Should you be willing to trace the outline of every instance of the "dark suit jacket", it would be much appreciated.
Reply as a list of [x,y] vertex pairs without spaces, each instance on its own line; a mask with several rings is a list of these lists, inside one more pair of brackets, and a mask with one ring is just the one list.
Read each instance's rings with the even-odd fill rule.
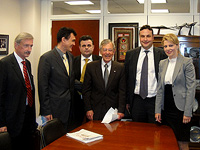
[[[141,47],[138,47],[135,49],[127,51],[125,61],[125,71],[126,75],[127,89],[127,103],[130,104],[132,103],[134,94],[136,79],[137,68],[137,64],[139,56],[141,49]],[[154,54],[154,58],[155,72],[157,80],[158,80],[158,78],[159,64],[160,60],[167,58],[167,57],[163,50],[159,48],[155,48],[154,46],[153,50]]]
[[[77,56],[74,58],[74,67],[75,79],[80,80],[81,74],[81,55]],[[95,61],[101,59],[101,56],[93,55],[92,56],[93,61]]]
[[69,52],[67,52],[69,56],[69,69],[70,75],[68,75],[68,74],[62,59],[58,52],[57,51],[55,47],[54,49],[47,52],[40,57],[40,59],[38,69],[38,89],[40,104],[40,114],[44,116],[52,114],[54,119],[55,118],[59,118],[63,123],[67,125],[70,111],[70,106],[73,105],[72,103],[74,88],[74,75],[72,61],[73,63],[73,55]]
[[[75,115],[75,122],[77,122],[77,127],[81,125],[84,119],[85,114],[84,105],[83,98],[82,100],[80,93],[79,95],[78,91],[82,93],[82,83],[80,82],[81,72],[81,55],[74,57],[74,65],[75,81],[75,96],[74,103],[75,109],[74,107],[75,113],[74,111]],[[92,55],[92,57],[93,61],[101,59],[101,57],[96,55]]]
[[109,107],[117,108],[119,112],[124,113],[125,108],[126,88],[125,74],[124,65],[114,61],[112,61],[111,70],[109,76],[107,87],[105,89],[105,85],[103,77],[102,78],[101,60],[100,60],[89,63],[87,66],[83,85],[83,97],[86,111],[93,110],[94,114],[93,119],[96,120],[102,119],[106,112],[102,114],[102,106],[104,105],[107,111],[111,108]]
[[[18,136],[20,133],[22,129],[25,117],[27,91],[24,78],[19,66],[19,65],[13,53],[6,57],[0,60],[0,113],[0,127],[7,126],[8,131],[12,137]],[[30,128],[31,130],[35,130],[37,126],[35,119],[35,101],[33,101],[33,105],[31,108]],[[31,80],[33,96],[33,99],[35,99],[35,91],[34,87],[33,76],[31,73],[31,66],[30,61],[26,60],[27,69]]]

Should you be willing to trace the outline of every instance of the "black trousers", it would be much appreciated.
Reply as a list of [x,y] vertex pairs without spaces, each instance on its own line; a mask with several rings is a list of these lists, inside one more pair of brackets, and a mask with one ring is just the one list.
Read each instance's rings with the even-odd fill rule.
[[130,109],[132,117],[132,120],[135,122],[140,122],[151,123],[155,123],[155,97],[142,99],[140,95],[136,95],[135,93],[134,98],[134,99]]
[[11,136],[12,149],[15,150],[33,150],[37,149],[37,142],[38,137],[36,136],[39,136],[37,132],[36,133],[36,128],[37,126],[35,122],[32,121],[35,120],[31,117],[34,117],[34,110],[28,106],[26,106],[25,118],[24,121],[23,125],[22,130],[18,136],[14,137]]

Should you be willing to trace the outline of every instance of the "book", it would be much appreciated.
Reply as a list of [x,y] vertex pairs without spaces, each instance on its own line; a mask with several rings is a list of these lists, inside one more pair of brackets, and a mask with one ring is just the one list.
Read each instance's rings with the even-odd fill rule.
[[67,136],[82,142],[87,143],[102,139],[103,139],[103,135],[90,131],[83,129],[80,130],[76,132],[71,133],[67,133],[66,137]]

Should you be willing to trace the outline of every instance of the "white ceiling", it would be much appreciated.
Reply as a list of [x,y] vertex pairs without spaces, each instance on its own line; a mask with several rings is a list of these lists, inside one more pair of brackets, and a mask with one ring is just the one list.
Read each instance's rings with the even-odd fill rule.
[[[65,3],[61,0],[62,1],[57,1],[53,2],[53,13],[54,15],[69,14],[89,14],[84,10],[95,10],[100,9],[100,0],[89,0],[91,1],[95,4],[94,5],[90,5],[72,6]],[[111,14],[116,13],[143,13],[144,11],[144,6],[143,4],[139,4],[136,0],[108,0],[108,10]],[[190,0],[167,0],[167,3],[165,4],[152,4],[152,9],[169,9],[169,12],[172,13],[189,13],[190,11]]]

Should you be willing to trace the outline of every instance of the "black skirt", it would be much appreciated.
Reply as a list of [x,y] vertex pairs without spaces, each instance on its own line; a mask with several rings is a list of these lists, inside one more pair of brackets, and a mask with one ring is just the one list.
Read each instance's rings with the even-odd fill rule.
[[162,120],[173,129],[174,133],[176,137],[177,141],[189,142],[190,140],[190,134],[191,122],[186,124],[183,123],[183,118],[184,112],[179,110],[176,106],[174,101],[172,89],[172,85],[165,85],[165,89],[164,104],[164,111],[162,113]]

